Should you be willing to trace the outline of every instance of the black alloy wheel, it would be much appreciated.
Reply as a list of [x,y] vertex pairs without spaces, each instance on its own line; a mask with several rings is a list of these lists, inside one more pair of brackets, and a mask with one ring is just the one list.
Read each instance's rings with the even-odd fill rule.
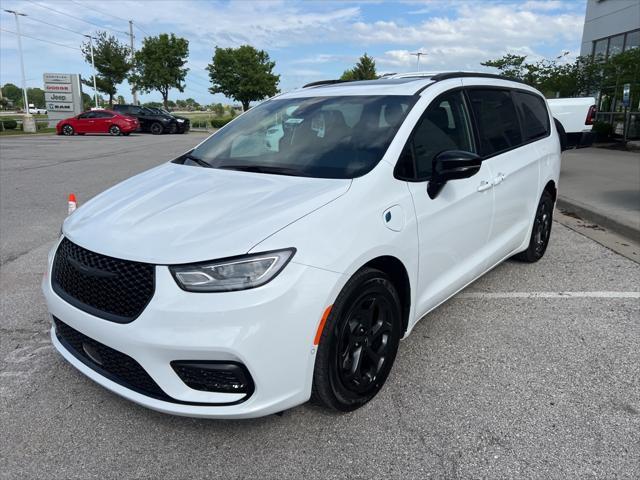
[[66,124],[62,127],[62,131],[63,135],[67,136],[71,136],[75,133],[74,129],[71,125],[67,124]]
[[372,399],[382,388],[391,370],[402,334],[401,306],[397,292],[386,274],[376,269],[364,268],[354,275],[341,292],[333,307],[324,327],[316,357],[312,398],[313,402],[340,411],[351,411],[360,407]]
[[151,125],[150,129],[151,133],[155,135],[159,135],[163,133],[163,127],[159,122],[155,122]]
[[115,136],[117,136],[121,134],[121,130],[119,126],[115,125],[111,125],[109,129],[109,131],[110,135]]
[[528,248],[524,251],[514,256],[517,259],[526,262],[532,263],[541,259],[544,255],[548,246],[551,233],[553,216],[553,211],[554,203],[550,192],[544,191],[537,208],[529,244]]

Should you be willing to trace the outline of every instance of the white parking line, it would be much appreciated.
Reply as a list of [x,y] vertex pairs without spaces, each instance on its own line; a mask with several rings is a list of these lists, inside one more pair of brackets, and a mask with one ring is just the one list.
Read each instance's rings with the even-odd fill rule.
[[467,299],[491,299],[514,298],[640,298],[640,292],[622,291],[587,291],[583,292],[464,292],[459,294],[454,298]]

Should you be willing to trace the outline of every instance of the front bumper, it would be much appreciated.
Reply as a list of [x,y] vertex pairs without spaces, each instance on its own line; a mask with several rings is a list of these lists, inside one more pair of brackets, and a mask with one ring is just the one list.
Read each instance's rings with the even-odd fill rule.
[[[139,404],[162,412],[195,417],[222,418],[250,418],[278,412],[305,402],[310,396],[316,349],[312,343],[323,311],[332,301],[341,285],[342,275],[292,262],[271,282],[256,289],[223,293],[192,293],[183,291],[178,287],[166,266],[156,266],[156,290],[151,302],[136,320],[127,324],[114,323],[91,315],[64,301],[52,290],[50,278],[53,254],[50,254],[48,271],[42,285],[49,311],[52,315],[79,332],[136,360],[172,401],[165,401],[142,394],[108,378],[81,361],[58,340],[53,327],[51,334],[53,344],[63,357],[83,373],[106,388]],[[236,362],[245,365],[255,383],[252,395],[200,391],[188,387],[170,366],[171,362],[181,360],[212,360]]]

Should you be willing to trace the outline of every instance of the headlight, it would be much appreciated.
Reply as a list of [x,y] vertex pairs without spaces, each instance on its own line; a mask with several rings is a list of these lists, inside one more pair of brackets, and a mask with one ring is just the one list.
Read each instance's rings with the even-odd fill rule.
[[291,259],[295,253],[295,248],[273,251],[193,264],[170,266],[170,270],[175,280],[182,289],[194,292],[219,292],[251,289],[265,284],[275,278]]
[[178,123],[184,123],[185,120],[183,119],[176,119]]

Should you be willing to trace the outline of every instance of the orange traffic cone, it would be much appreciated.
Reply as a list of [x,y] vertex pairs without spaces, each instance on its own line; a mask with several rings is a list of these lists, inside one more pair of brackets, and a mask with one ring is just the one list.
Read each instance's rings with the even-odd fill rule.
[[68,215],[72,214],[76,209],[77,208],[77,204],[75,194],[71,193],[68,198]]

